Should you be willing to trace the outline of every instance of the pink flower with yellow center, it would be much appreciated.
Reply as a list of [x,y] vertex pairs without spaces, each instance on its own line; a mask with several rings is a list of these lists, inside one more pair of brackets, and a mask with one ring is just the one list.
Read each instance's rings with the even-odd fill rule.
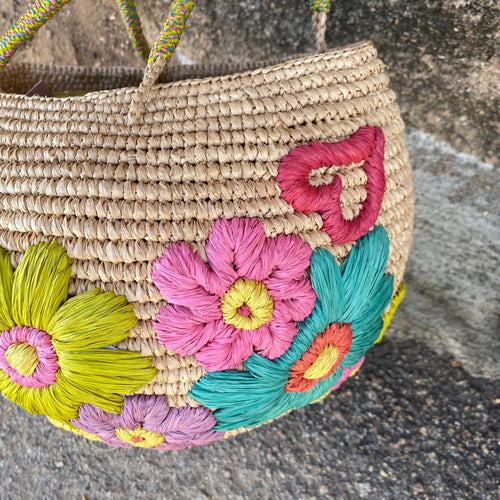
[[0,335],[0,367],[10,378],[11,382],[24,387],[41,389],[56,382],[56,374],[59,368],[57,356],[53,348],[50,335],[39,329],[23,326],[25,327],[14,327]]
[[312,253],[310,275],[317,298],[313,311],[299,326],[299,330],[286,352],[278,358],[271,360],[254,353],[243,363],[245,370],[227,370],[223,372],[210,372],[194,384],[189,394],[195,401],[213,410],[217,423],[216,430],[228,431],[242,427],[252,428],[294,409],[316,401],[339,385],[346,377],[360,366],[364,355],[378,338],[384,324],[383,313],[390,301],[393,288],[393,277],[385,273],[389,251],[389,241],[387,233],[380,225],[359,240],[341,266],[336,263],[332,254],[325,249],[319,248]]
[[279,235],[273,238],[266,237],[262,223],[258,219],[234,218],[230,220],[220,219],[214,223],[205,248],[208,265],[184,243],[171,245],[156,262],[152,277],[160,292],[170,305],[161,309],[154,323],[158,339],[170,350],[184,356],[194,354],[199,364],[209,371],[219,371],[236,367],[255,351],[265,358],[274,359],[286,351],[298,329],[297,323],[310,314],[316,297],[309,280],[304,273],[309,264],[312,249],[298,237],[291,235]]

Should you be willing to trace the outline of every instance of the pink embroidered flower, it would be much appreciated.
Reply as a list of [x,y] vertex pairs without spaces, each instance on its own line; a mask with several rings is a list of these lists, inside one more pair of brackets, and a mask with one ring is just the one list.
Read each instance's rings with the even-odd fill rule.
[[217,422],[211,411],[202,407],[193,408],[188,406],[180,408],[171,408],[165,395],[134,395],[125,398],[123,407],[120,414],[109,413],[90,404],[85,404],[79,408],[79,418],[71,421],[72,425],[89,434],[96,436],[109,445],[117,447],[130,447],[151,448],[163,451],[180,450],[190,446],[209,444],[223,437],[225,433],[211,430]]
[[[282,192],[281,196],[298,212],[308,214],[315,212],[319,213],[323,220],[322,230],[329,235],[333,244],[339,244],[356,241],[371,229],[378,218],[386,185],[383,161],[385,141],[383,131],[378,127],[365,127],[361,128],[347,139],[336,143],[314,143],[297,147],[282,158],[277,178]],[[365,186],[367,196],[357,216],[351,220],[344,220],[341,208],[342,180],[338,175],[334,175],[332,183],[315,186],[310,183],[310,176],[313,171],[323,167],[336,166],[340,168],[339,173],[342,174],[342,168],[351,164],[361,164],[367,178]]]
[[185,243],[171,244],[162,257],[156,261],[152,277],[160,292],[170,305],[161,309],[154,323],[158,339],[170,350],[184,356],[194,354],[199,364],[209,371],[220,371],[237,367],[255,351],[264,357],[274,359],[286,351],[298,329],[297,323],[310,314],[316,298],[309,279],[303,274],[308,265],[312,249],[299,238],[292,235],[279,235],[274,238],[266,237],[262,223],[256,219],[234,218],[230,220],[220,219],[214,223],[205,248],[209,267]]
[[334,387],[332,387],[331,391],[337,390],[345,380],[351,376],[355,375],[362,365],[365,359],[364,355],[356,364],[349,368],[344,366],[342,376]]

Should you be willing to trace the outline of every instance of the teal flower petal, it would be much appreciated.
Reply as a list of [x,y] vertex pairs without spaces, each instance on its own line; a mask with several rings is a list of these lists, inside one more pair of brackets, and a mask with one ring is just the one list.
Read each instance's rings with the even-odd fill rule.
[[[356,319],[368,313],[375,313],[373,309],[377,304],[372,302],[379,292],[384,281],[391,280],[391,294],[392,292],[392,278],[384,274],[387,263],[389,248],[389,241],[385,229],[381,226],[376,226],[373,230],[366,234],[353,248],[341,267],[345,298],[345,308],[341,317],[335,320],[342,323],[351,323]],[[382,310],[388,305],[384,303]]]
[[342,278],[339,266],[337,266],[333,257],[326,249],[318,248],[313,253],[311,259],[311,280],[313,288],[317,295],[318,301],[322,304],[324,317],[329,323],[336,321],[341,317],[345,307],[345,299]]

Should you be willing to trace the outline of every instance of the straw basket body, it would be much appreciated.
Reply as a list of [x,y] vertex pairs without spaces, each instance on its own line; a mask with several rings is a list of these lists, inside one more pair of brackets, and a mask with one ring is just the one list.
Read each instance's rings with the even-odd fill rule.
[[[127,114],[135,87],[141,80],[143,71],[123,68],[82,69],[13,64],[0,75],[0,209],[0,246],[9,252],[14,268],[30,245],[56,239],[74,261],[69,291],[73,296],[98,287],[124,296],[133,304],[138,323],[117,347],[151,356],[157,371],[154,379],[138,391],[143,394],[167,395],[170,407],[200,406],[188,393],[206,372],[191,355],[183,356],[167,350],[157,339],[151,322],[166,302],[151,279],[154,262],[172,242],[184,242],[207,263],[205,244],[215,220],[253,217],[262,222],[266,236],[296,235],[313,249],[324,248],[341,264],[353,247],[353,242],[333,244],[319,212],[301,213],[283,198],[277,177],[281,159],[301,144],[340,142],[364,126],[381,128],[385,137],[384,166],[386,187],[376,224],[384,227],[390,240],[386,271],[394,277],[393,292],[401,282],[410,247],[414,210],[411,172],[403,136],[404,125],[381,60],[368,41],[270,66],[231,74],[230,66],[169,69],[168,80],[151,88],[140,124],[128,125]],[[343,218],[355,220],[366,197],[366,175],[360,163],[343,166],[341,206]],[[53,89],[70,92],[87,91],[86,95],[59,98],[27,97],[23,94],[41,78]],[[318,170],[311,184],[329,183],[338,171],[326,168]]]

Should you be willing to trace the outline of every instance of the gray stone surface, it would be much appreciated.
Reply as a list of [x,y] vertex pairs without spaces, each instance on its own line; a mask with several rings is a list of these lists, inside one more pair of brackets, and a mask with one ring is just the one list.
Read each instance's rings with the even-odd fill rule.
[[[499,172],[493,168],[498,148],[498,2],[457,0],[398,2],[394,0],[336,0],[334,13],[330,16],[327,39],[332,46],[372,37],[388,65],[408,124],[407,140],[415,175],[416,211],[414,242],[406,274],[408,291],[382,344],[370,351],[363,369],[333,396],[252,432],[202,448],[162,454],[149,451],[110,449],[51,427],[43,417],[33,417],[7,401],[0,399],[0,500],[21,500],[34,498],[72,500],[184,498],[277,499],[485,499],[498,498],[500,396],[498,303],[499,299]],[[198,61],[257,59],[292,54],[313,48],[305,0],[224,2],[217,0],[200,2],[180,50],[186,58]],[[141,64],[131,52],[112,0],[99,1],[75,0],[17,58],[61,64]],[[148,34],[154,33],[168,3],[158,0],[138,1]],[[29,0],[0,3],[0,30],[5,30],[13,18],[24,10]],[[448,140],[454,147],[428,136],[428,132]]]
[[500,334],[499,330],[500,276],[499,260],[500,252],[500,171],[468,155],[458,153],[446,143],[440,142],[414,129],[408,129],[406,138],[414,173],[416,204],[414,239],[405,278],[408,288],[408,295],[402,307],[409,329],[401,335],[424,340],[437,350],[453,353],[473,374],[500,378]]

